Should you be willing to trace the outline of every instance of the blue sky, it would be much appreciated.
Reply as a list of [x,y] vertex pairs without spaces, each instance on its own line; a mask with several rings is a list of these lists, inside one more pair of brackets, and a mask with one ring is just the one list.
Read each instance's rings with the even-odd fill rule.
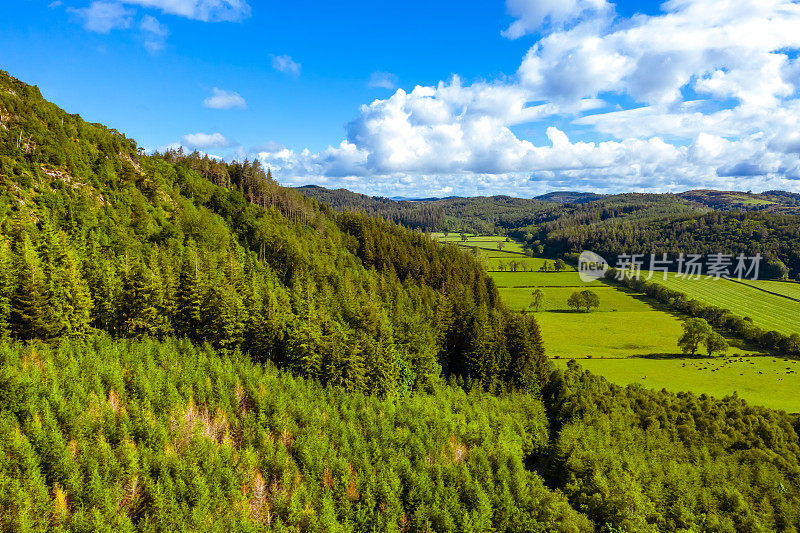
[[774,0],[672,0],[667,3],[594,0],[420,1],[269,2],[249,0],[24,0],[5,7],[0,26],[0,68],[41,89],[45,97],[88,120],[116,127],[149,149],[180,145],[228,158],[259,158],[286,185],[312,183],[392,196],[507,193],[525,196],[563,189],[672,191],[701,187],[763,190],[800,188],[797,88],[800,80],[797,3]]

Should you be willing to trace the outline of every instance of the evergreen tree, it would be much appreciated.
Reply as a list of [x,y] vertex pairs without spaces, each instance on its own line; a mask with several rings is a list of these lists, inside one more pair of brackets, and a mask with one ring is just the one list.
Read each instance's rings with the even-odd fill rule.
[[234,289],[227,285],[221,286],[215,285],[207,292],[201,307],[201,313],[205,339],[211,342],[216,346],[225,350],[232,350],[242,345],[246,319],[244,306],[240,297]]
[[120,320],[121,330],[125,335],[139,337],[158,334],[163,318],[158,307],[158,295],[157,280],[151,271],[138,261],[123,274],[123,283],[120,306],[121,316]]
[[177,303],[176,326],[176,331],[179,335],[186,336],[194,340],[202,339],[202,326],[203,322],[202,307],[205,296],[204,278],[201,272],[198,254],[194,241],[190,240],[187,244],[184,254],[184,258],[179,276],[176,298]]
[[88,284],[84,278],[77,263],[74,253],[68,253],[58,271],[53,285],[62,289],[57,293],[63,300],[60,304],[54,305],[51,298],[50,307],[61,309],[61,320],[63,327],[59,334],[71,336],[81,336],[85,334],[90,326],[94,304],[90,292]]
[[16,269],[17,279],[11,302],[10,320],[12,332],[18,337],[25,340],[47,337],[47,288],[44,271],[37,252],[29,236],[25,234],[19,246]]
[[5,339],[10,335],[11,306],[14,289],[14,279],[13,260],[9,246],[4,240],[0,240],[0,339]]

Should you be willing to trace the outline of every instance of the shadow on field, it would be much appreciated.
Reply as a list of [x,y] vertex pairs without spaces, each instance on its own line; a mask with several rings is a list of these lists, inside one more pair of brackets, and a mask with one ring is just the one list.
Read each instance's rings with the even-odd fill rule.
[[709,356],[706,354],[699,354],[692,356],[688,354],[678,353],[655,353],[651,354],[648,354],[632,356],[632,358],[665,360],[670,359],[718,359],[718,356]]

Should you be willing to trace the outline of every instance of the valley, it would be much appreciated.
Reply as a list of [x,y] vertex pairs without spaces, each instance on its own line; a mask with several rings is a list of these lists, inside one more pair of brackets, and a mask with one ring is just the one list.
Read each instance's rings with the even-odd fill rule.
[[[561,272],[540,272],[544,263],[553,264],[553,259],[523,257],[517,261],[527,266],[515,272],[497,269],[500,262],[513,260],[508,250],[523,254],[520,243],[499,237],[447,235],[439,233],[431,236],[441,242],[449,242],[468,249],[478,248],[478,255],[496,282],[501,299],[513,310],[535,313],[550,358],[554,359],[557,366],[564,367],[569,359],[578,359],[582,367],[621,385],[635,384],[646,388],[711,395],[720,397],[736,394],[751,403],[792,412],[800,412],[800,376],[796,371],[797,360],[766,352],[729,336],[730,348],[724,357],[684,357],[677,345],[685,316],[641,294],[600,280],[583,282],[572,266]],[[681,279],[671,273],[664,284],[691,294],[695,297],[752,317],[765,328],[792,333],[800,329],[800,304],[787,300],[727,280]],[[571,311],[566,303],[571,293],[588,288],[597,293],[601,305],[589,313]],[[787,282],[765,281],[747,281],[749,285],[792,295],[798,285]],[[532,290],[541,289],[544,294],[542,306],[536,312],[531,308]],[[504,241],[503,251],[493,250],[490,244]],[[652,279],[661,282],[660,273]]]

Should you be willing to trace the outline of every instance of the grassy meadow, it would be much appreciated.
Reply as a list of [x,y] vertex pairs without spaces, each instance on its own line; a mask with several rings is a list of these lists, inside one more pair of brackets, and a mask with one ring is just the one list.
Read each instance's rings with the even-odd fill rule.
[[[677,392],[685,391],[722,397],[736,393],[751,403],[792,412],[800,412],[800,376],[795,370],[797,363],[762,353],[733,338],[728,338],[731,347],[725,357],[687,357],[681,354],[676,342],[682,333],[683,317],[640,294],[599,281],[584,283],[573,268],[563,272],[541,272],[538,268],[549,259],[525,257],[515,251],[519,243],[506,243],[502,252],[495,245],[505,237],[470,236],[463,243],[459,234],[451,234],[445,239],[439,233],[439,240],[470,248],[478,246],[478,256],[482,258],[496,283],[502,300],[513,310],[529,310],[533,292],[537,287],[545,293],[543,304],[536,317],[542,332],[548,356],[559,366],[565,366],[569,359],[579,359],[582,367],[620,385],[637,384],[647,388]],[[750,317],[759,325],[784,332],[799,331],[800,303],[725,280],[682,280],[671,275],[665,283],[698,299]],[[600,307],[590,313],[576,313],[568,309],[567,300],[573,291],[589,288],[599,296]],[[800,298],[800,284],[783,282],[759,281],[748,284],[776,293]],[[518,272],[509,271],[510,260],[518,261]]]
[[760,289],[768,291],[788,297],[800,300],[800,282],[760,280],[755,281],[746,281],[746,284]]
[[[797,373],[800,365],[797,361],[762,356],[752,357],[687,358],[672,358],[660,359],[654,358],[602,359],[580,360],[580,365],[586,370],[602,376],[619,385],[637,384],[647,388],[658,390],[664,389],[674,392],[688,391],[698,394],[706,394],[719,398],[735,393],[749,403],[795,413],[800,412],[800,378]],[[567,360],[559,360],[554,363],[560,367],[565,368]]]
[[[699,279],[684,279],[671,272],[665,281],[660,275],[653,276],[653,281],[664,284],[671,288],[681,291],[702,302],[728,309],[739,315],[752,318],[755,324],[767,330],[774,330],[784,334],[800,333],[800,303],[780,296],[772,295],[743,284],[723,279],[710,279],[703,277]],[[782,291],[788,294],[797,294],[800,284],[792,284],[781,282],[759,281],[754,282],[748,281],[747,284],[775,292]]]

